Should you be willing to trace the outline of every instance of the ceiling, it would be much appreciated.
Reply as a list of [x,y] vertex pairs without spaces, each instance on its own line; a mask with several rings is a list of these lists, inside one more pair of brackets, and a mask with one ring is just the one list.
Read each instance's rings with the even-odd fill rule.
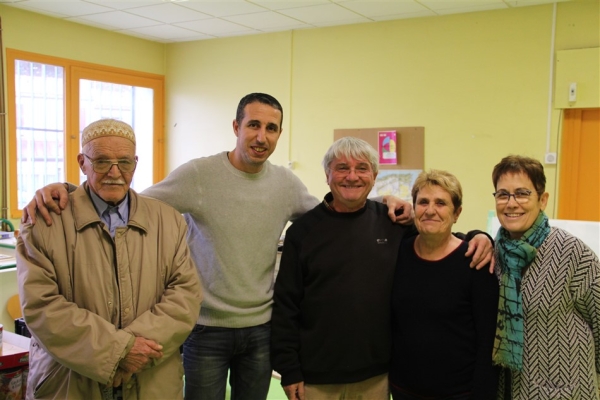
[[545,4],[564,0],[61,0],[0,0],[1,4],[61,19],[164,43],[189,41],[281,31],[399,19],[432,16]]

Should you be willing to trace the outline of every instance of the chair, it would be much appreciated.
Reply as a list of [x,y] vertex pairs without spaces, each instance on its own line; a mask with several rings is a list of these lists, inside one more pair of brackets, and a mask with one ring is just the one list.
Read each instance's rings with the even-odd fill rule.
[[11,318],[14,320],[22,317],[22,313],[19,296],[18,294],[15,294],[8,299],[7,304],[7,310]]

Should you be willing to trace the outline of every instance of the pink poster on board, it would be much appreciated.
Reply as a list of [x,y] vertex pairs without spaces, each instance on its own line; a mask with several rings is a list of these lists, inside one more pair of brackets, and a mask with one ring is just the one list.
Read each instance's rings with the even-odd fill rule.
[[394,165],[397,164],[397,135],[396,131],[378,131],[379,157],[379,164],[390,164]]

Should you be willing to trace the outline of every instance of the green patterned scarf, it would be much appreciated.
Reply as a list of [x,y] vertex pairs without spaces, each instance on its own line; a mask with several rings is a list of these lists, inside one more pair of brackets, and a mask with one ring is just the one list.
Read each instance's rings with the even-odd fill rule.
[[546,214],[541,210],[536,220],[520,239],[511,239],[508,231],[501,227],[497,233],[496,240],[497,267],[500,271],[500,292],[496,334],[493,353],[493,363],[515,370],[522,370],[523,340],[523,319],[521,289],[522,273],[524,268],[530,265],[534,259],[539,248],[551,231]]

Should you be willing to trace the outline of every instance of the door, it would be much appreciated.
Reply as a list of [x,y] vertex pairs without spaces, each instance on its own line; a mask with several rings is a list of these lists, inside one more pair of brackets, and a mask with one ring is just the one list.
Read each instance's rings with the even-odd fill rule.
[[564,113],[564,120],[562,136],[562,144],[560,160],[560,172],[558,206],[558,219],[593,221],[600,221],[600,109],[566,109]]

